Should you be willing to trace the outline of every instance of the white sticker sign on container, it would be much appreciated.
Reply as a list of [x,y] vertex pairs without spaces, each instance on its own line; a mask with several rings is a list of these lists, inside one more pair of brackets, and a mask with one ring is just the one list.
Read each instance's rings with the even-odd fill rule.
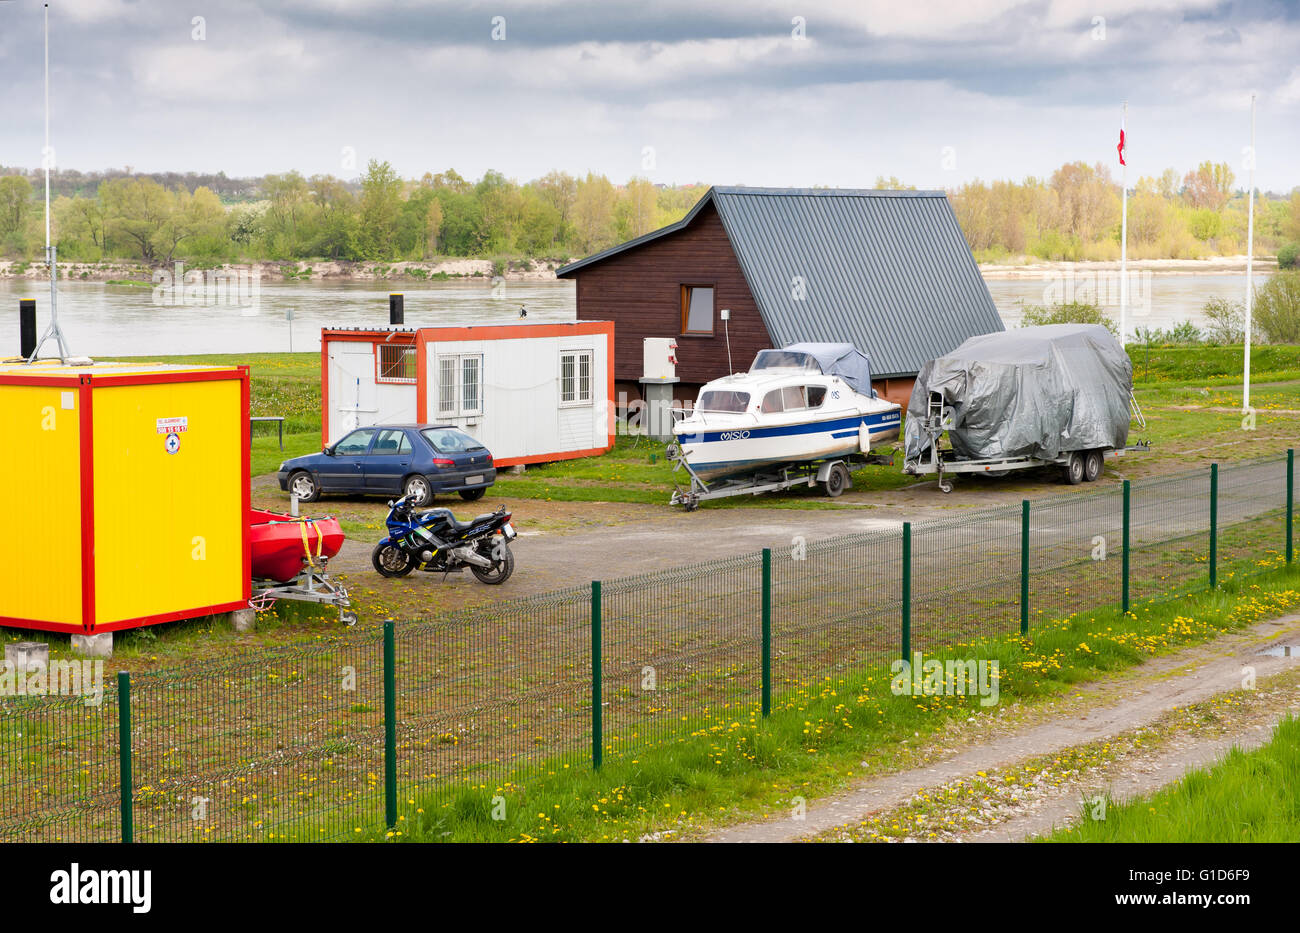
[[156,433],[161,435],[164,434],[177,434],[187,432],[188,420],[187,416],[180,417],[160,418],[156,419]]

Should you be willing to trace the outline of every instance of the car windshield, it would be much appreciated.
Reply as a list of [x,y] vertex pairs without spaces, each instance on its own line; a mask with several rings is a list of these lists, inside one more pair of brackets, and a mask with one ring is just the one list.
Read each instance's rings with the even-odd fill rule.
[[455,428],[428,428],[420,432],[437,453],[455,453],[482,450],[484,446],[467,434]]
[[758,352],[750,368],[750,372],[778,370],[802,372],[821,374],[822,370],[815,357],[807,352],[767,349]]
[[698,410],[720,412],[744,412],[748,407],[750,395],[746,392],[727,390],[710,390],[701,393],[696,406]]

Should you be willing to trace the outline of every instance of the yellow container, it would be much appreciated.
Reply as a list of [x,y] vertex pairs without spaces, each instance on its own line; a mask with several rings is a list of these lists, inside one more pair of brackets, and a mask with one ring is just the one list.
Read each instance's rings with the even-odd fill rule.
[[0,625],[79,633],[111,631],[246,607],[250,596],[248,367],[227,368],[103,363],[75,367],[43,362],[31,365],[0,363],[0,437],[7,439],[0,466]]

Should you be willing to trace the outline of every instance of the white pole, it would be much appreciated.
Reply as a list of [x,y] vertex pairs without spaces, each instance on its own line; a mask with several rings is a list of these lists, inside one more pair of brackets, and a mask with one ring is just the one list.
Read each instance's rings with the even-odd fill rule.
[[[1126,256],[1127,252],[1127,168],[1124,153],[1127,147],[1125,142],[1121,149],[1122,169],[1122,218],[1121,241],[1121,278],[1120,341],[1122,346],[1126,345],[1127,335],[1128,286]],[[1125,138],[1126,128],[1127,101],[1124,101],[1122,111],[1121,136]]]
[[1253,289],[1252,285],[1253,265],[1253,220],[1255,159],[1255,106],[1256,96],[1251,94],[1251,138],[1249,156],[1248,221],[1248,246],[1246,276],[1243,395],[1243,413],[1250,411],[1251,350]]
[[44,7],[44,105],[45,109],[44,120],[44,144],[45,194],[45,232],[47,260],[51,246],[50,189],[50,144],[49,121],[50,117],[49,102],[49,54],[48,31],[48,2]]

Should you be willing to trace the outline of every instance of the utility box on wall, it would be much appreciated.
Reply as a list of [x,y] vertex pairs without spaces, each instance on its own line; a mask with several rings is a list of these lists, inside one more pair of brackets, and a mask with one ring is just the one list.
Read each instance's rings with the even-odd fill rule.
[[71,633],[103,632],[245,608],[250,598],[248,369],[100,363],[88,366],[0,364],[0,429],[9,444],[0,499],[7,530],[0,538],[0,624]]

